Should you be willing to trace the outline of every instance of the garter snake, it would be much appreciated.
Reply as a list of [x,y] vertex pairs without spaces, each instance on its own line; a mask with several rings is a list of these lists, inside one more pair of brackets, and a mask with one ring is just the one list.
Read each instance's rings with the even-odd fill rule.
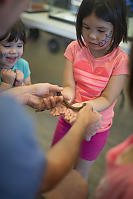
[[[71,109],[76,112],[80,111],[86,104],[87,103],[83,103],[83,105],[79,107],[75,107],[70,104],[66,99],[63,99],[63,103],[66,107]],[[57,96],[62,96],[61,92],[57,92]]]

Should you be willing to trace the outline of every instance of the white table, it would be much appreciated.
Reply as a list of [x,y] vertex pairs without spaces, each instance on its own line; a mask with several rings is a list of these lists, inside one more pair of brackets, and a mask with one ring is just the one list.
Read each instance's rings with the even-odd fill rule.
[[75,26],[67,23],[52,19],[48,17],[48,13],[46,12],[47,13],[43,12],[45,13],[31,13],[33,14],[29,13],[22,13],[21,18],[25,25],[32,28],[36,28],[47,32],[72,39],[76,39],[76,33]]
[[[75,25],[74,25],[60,21],[53,19],[49,18],[47,12],[41,13],[24,13],[26,12],[22,13],[21,18],[25,25],[29,27],[30,28],[36,28],[53,34],[68,38],[74,40],[76,39],[76,34]],[[133,35],[133,18],[129,18],[128,35],[128,37],[132,37]],[[130,42],[129,42],[126,44],[121,43],[121,47],[126,51],[126,50],[128,51],[130,46]]]

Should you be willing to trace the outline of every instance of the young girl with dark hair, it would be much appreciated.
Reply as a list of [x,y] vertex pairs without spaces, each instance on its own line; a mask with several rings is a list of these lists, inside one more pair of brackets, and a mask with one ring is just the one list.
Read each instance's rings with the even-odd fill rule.
[[0,40],[0,75],[1,73],[0,82],[0,86],[9,88],[13,86],[18,86],[27,85],[31,84],[30,73],[29,65],[27,61],[22,58],[21,58],[23,54],[23,48],[26,40],[25,29],[25,28],[22,22],[20,20],[16,22],[16,23]]
[[[125,42],[127,39],[127,23],[126,2],[123,0],[83,0],[79,9],[77,16],[76,28],[77,36],[77,40],[70,43],[65,52],[66,61],[65,66],[63,80],[63,95],[68,97],[73,106],[81,106],[85,103],[90,104],[93,110],[102,113],[102,123],[101,128],[94,132],[83,140],[80,153],[80,157],[75,166],[82,176],[84,176],[87,180],[89,170],[93,162],[98,156],[106,143],[112,123],[112,119],[114,115],[114,111],[113,111],[116,101],[124,86],[128,73],[128,56],[119,46],[121,41]],[[63,113],[64,117],[60,117],[57,125],[52,144],[53,145],[61,139],[68,131],[71,128],[72,124],[75,120],[75,115],[76,113],[69,110],[64,111],[63,108],[58,107],[53,111],[53,115],[58,115]]]

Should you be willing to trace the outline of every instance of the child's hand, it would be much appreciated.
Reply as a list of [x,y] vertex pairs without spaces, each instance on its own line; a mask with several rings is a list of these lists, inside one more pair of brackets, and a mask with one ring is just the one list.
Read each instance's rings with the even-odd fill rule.
[[55,108],[52,109],[50,113],[52,114],[50,115],[57,116],[62,115],[64,118],[64,120],[71,124],[73,124],[75,121],[77,116],[77,112],[75,112],[72,110],[68,108],[64,105],[62,104],[57,105]]
[[72,125],[76,120],[78,112],[73,111],[72,109],[66,108],[66,110],[64,114],[64,119],[69,123]]
[[16,73],[15,86],[22,86],[24,77],[24,75],[22,71],[16,69],[15,71]]
[[2,69],[1,72],[1,78],[3,82],[8,84],[12,86],[11,87],[13,86],[16,76],[16,73],[14,72],[10,69]]
[[74,98],[74,94],[73,93],[68,90],[70,89],[65,88],[64,87],[62,92],[61,92],[65,99],[71,104]]
[[50,114],[53,116],[57,116],[66,114],[65,113],[67,108],[62,104],[58,104],[57,106],[51,109]]

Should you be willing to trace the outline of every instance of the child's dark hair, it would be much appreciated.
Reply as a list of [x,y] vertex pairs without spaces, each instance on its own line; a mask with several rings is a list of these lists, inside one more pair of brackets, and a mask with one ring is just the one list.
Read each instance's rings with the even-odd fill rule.
[[4,41],[7,37],[7,40],[5,41],[10,42],[14,41],[17,42],[19,39],[25,43],[26,42],[26,38],[25,27],[21,20],[18,20],[9,30],[7,33],[0,38],[0,43],[3,39]]
[[112,44],[109,51],[110,53],[115,47],[119,47],[118,46],[121,41],[126,42],[127,40],[127,10],[126,1],[124,0],[83,0],[79,8],[77,16],[76,27],[77,39],[81,47],[85,45],[82,39],[82,23],[84,18],[90,15],[94,12],[96,16],[97,17],[107,22],[110,22],[113,26],[114,30],[112,38]]
[[129,65],[130,71],[130,77],[128,87],[128,92],[131,105],[133,108],[133,42],[132,45],[130,53],[130,61]]

